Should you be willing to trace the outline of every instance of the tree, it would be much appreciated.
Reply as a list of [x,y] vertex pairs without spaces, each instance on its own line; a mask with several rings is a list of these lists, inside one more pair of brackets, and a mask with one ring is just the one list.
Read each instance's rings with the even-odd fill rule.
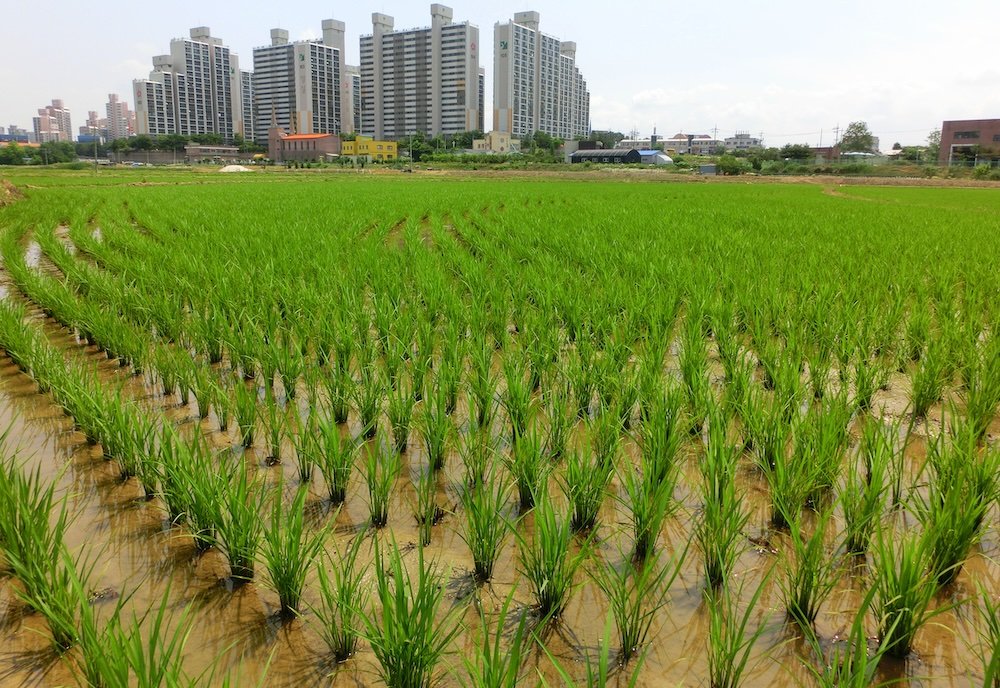
[[898,142],[897,142],[893,144],[892,149],[892,150],[896,151],[897,150],[903,150],[903,149],[902,145]]
[[936,162],[939,157],[941,142],[941,129],[934,129],[929,134],[927,138],[927,146],[926,150],[927,156],[927,160],[931,162]]
[[15,141],[10,141],[7,145],[0,149],[0,165],[24,165],[25,153],[21,146]]
[[130,148],[134,150],[152,150],[154,147],[154,141],[149,135],[141,134],[131,138],[128,143]]
[[624,134],[620,132],[611,131],[593,130],[588,140],[601,142],[604,149],[613,149],[617,146],[619,142],[625,138]]
[[841,151],[848,152],[872,152],[875,144],[875,138],[868,127],[867,123],[863,121],[851,122],[845,130],[839,145]]
[[43,160],[47,163],[57,163],[72,162],[77,160],[77,153],[74,144],[68,141],[49,141],[41,144],[40,149]]
[[814,159],[815,155],[810,147],[804,144],[787,144],[780,149],[779,155],[785,159],[804,161],[809,161]]

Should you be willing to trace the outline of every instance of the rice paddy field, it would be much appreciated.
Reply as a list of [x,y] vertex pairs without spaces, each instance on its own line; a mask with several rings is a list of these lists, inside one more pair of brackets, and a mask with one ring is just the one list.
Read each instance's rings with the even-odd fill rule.
[[5,686],[701,686],[1000,686],[1000,191],[990,189],[839,187],[786,184],[702,184],[394,176],[109,173],[10,177],[0,213],[0,423],[6,430],[0,452],[0,685]]

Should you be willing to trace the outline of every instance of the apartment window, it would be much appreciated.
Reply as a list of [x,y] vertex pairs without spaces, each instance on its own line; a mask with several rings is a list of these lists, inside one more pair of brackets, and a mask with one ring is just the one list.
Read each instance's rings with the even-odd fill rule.
[[993,142],[1000,142],[1000,134],[994,134],[993,137]]
[[956,131],[953,137],[957,140],[962,140],[979,139],[981,133],[977,130],[973,131]]

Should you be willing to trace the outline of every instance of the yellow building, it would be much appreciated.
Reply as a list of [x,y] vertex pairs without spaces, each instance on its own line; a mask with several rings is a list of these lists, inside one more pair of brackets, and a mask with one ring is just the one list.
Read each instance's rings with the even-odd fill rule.
[[398,143],[394,141],[375,140],[370,137],[358,135],[354,141],[343,141],[341,155],[355,159],[364,158],[368,161],[383,162],[391,162],[398,159]]

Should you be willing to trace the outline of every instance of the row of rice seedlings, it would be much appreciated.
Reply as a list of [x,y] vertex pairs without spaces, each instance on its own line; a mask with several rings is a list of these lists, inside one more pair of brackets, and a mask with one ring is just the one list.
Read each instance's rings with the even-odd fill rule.
[[263,536],[261,542],[261,556],[266,566],[268,584],[278,595],[280,608],[279,612],[283,619],[291,619],[298,616],[304,583],[308,572],[324,550],[330,526],[324,526],[311,533],[306,531],[305,505],[307,490],[299,487],[290,505],[284,505],[280,489],[273,495],[269,519],[263,528]]
[[619,650],[618,658],[622,664],[626,664],[640,654],[649,637],[656,615],[668,602],[669,588],[679,573],[686,551],[686,547],[671,563],[661,563],[658,555],[648,556],[643,560],[634,564],[627,559],[619,564],[608,562],[590,569],[591,577],[604,594],[618,630]]
[[220,505],[216,526],[218,546],[228,560],[233,582],[237,585],[252,581],[263,534],[263,524],[261,517],[267,495],[263,482],[260,478],[250,476],[246,465],[241,463],[229,477],[218,479]]
[[369,587],[364,583],[365,569],[359,565],[358,555],[365,538],[359,534],[343,552],[337,550],[334,555],[327,555],[317,568],[320,599],[319,603],[311,608],[316,617],[320,633],[336,663],[344,662],[356,653],[362,628],[361,610],[367,608],[370,595]]
[[353,439],[342,437],[339,427],[334,418],[323,418],[318,421],[317,428],[321,445],[317,460],[319,470],[326,484],[328,497],[332,504],[339,505],[345,501],[347,489],[356,459],[358,446]]
[[438,487],[437,480],[438,474],[429,469],[419,473],[417,479],[412,482],[416,498],[413,508],[413,514],[418,526],[418,530],[421,546],[430,545],[433,527],[437,525],[444,516],[444,511],[437,502],[437,491]]
[[389,502],[393,487],[401,471],[401,461],[399,455],[392,451],[386,451],[382,449],[384,442],[380,436],[373,445],[368,447],[364,465],[365,477],[369,499],[370,524],[375,528],[383,528],[388,522]]
[[868,423],[863,426],[861,445],[839,493],[839,500],[843,511],[844,523],[844,546],[847,553],[853,555],[865,555],[868,551],[874,534],[882,529],[882,518],[887,505],[890,478],[895,472],[894,458],[896,454],[891,444],[893,440],[891,434],[881,424]]
[[598,515],[606,494],[608,485],[616,467],[613,462],[602,462],[601,458],[591,453],[589,440],[585,438],[580,446],[570,451],[566,460],[563,489],[571,508],[570,526],[574,534],[595,529],[598,523]]
[[836,559],[825,552],[826,537],[832,516],[832,508],[827,508],[816,515],[812,533],[807,536],[803,531],[803,516],[799,514],[789,522],[789,551],[784,560],[784,575],[780,582],[788,617],[802,628],[808,636],[811,631],[820,607],[832,591],[840,578],[841,571]]
[[716,413],[709,426],[708,442],[700,464],[702,505],[700,516],[696,519],[693,536],[702,551],[706,581],[710,588],[718,588],[728,579],[743,548],[744,537],[743,531],[749,519],[749,513],[743,508],[743,500],[737,489],[735,478],[739,452],[727,439],[725,426]]
[[518,542],[520,562],[519,572],[526,578],[534,599],[537,612],[542,619],[558,618],[563,610],[574,585],[574,576],[586,557],[586,547],[573,556],[570,551],[573,540],[573,532],[569,518],[557,515],[548,495],[543,491],[536,496],[533,513],[535,530],[531,543],[516,530],[515,535]]
[[983,688],[997,688],[1000,684],[1000,601],[994,592],[981,588],[980,595],[982,602],[980,609],[980,614],[982,622],[982,629],[980,633],[981,649],[979,653],[984,669]]
[[466,517],[464,530],[462,536],[470,550],[473,562],[473,575],[478,584],[491,580],[496,562],[510,533],[511,526],[504,514],[511,491],[510,485],[506,481],[495,474],[489,474],[483,484],[467,487],[462,493],[462,502]]
[[746,603],[746,608],[741,612],[739,608],[746,584],[745,580],[735,593],[727,586],[717,589],[707,589],[703,594],[708,609],[709,621],[707,640],[707,659],[710,688],[735,688],[740,685],[749,666],[754,645],[766,628],[763,623],[752,629],[751,623],[757,604],[770,579],[770,571],[754,589]]
[[417,547],[417,569],[413,575],[406,572],[403,562],[403,555],[394,541],[386,554],[382,547],[376,544],[375,575],[375,596],[380,604],[378,610],[362,614],[364,634],[379,664],[379,675],[383,683],[390,688],[423,688],[436,683],[438,664],[461,629],[457,616],[460,607],[453,607],[439,619],[445,587],[440,572],[431,564],[425,563],[423,547]]
[[520,613],[509,647],[504,648],[505,629],[511,619],[511,606],[516,588],[505,598],[500,609],[492,633],[481,604],[477,606],[480,622],[482,641],[475,648],[471,657],[463,655],[463,662],[467,675],[459,677],[461,684],[467,688],[515,688],[520,684],[522,677],[521,659],[526,650],[526,644],[529,639],[527,627],[527,615]]
[[420,418],[419,429],[431,470],[436,472],[443,469],[453,435],[455,431],[453,422],[449,416],[447,394],[439,384],[434,391],[424,400],[424,404]]

